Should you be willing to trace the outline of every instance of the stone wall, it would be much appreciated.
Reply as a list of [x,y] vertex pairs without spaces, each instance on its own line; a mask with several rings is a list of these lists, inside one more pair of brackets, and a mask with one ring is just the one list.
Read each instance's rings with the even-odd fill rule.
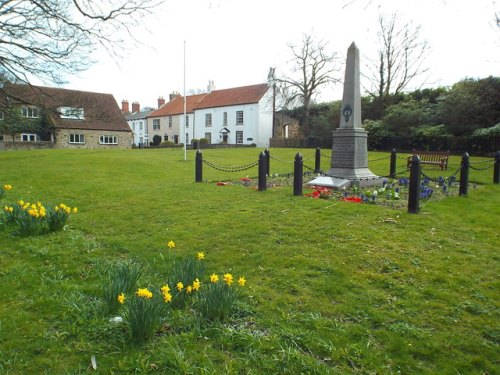
[[[86,130],[66,129],[61,129],[56,132],[55,141],[55,148],[74,149],[124,149],[132,147],[133,133],[129,132],[103,131]],[[99,143],[99,139],[100,135],[118,136],[118,144],[110,144],[108,145]],[[81,144],[74,144],[69,142],[70,138],[70,134],[83,134],[85,138],[85,143]]]

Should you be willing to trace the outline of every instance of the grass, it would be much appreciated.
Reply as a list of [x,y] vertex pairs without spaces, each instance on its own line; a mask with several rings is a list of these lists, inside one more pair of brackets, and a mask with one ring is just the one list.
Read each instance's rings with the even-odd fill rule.
[[[97,358],[97,374],[158,373],[203,374],[221,373],[270,374],[362,374],[389,373],[456,374],[497,372],[500,329],[498,283],[500,187],[492,184],[493,170],[470,170],[471,188],[468,195],[421,203],[421,213],[409,214],[403,209],[293,196],[292,186],[278,186],[261,193],[241,185],[238,178],[257,175],[257,168],[235,173],[221,172],[203,165],[203,183],[194,183],[194,152],[189,151],[185,162],[182,151],[160,150],[99,151],[53,150],[0,153],[0,183],[14,186],[2,203],[21,199],[52,204],[64,203],[78,207],[79,213],[71,218],[65,231],[27,238],[13,237],[10,228],[0,228],[0,374],[86,374],[92,354]],[[109,323],[101,296],[109,269],[120,260],[141,263],[141,285],[152,285],[167,279],[168,240],[177,242],[170,255],[192,255],[204,251],[207,272],[242,274],[248,279],[243,301],[229,323],[202,324],[188,309],[168,316],[168,327],[142,347],[130,346],[124,326]],[[203,150],[203,158],[219,165],[243,165],[257,160],[260,149]],[[293,172],[293,160],[297,150],[271,149],[271,174]],[[433,177],[450,175],[459,167],[460,157],[453,156],[448,172],[426,167],[424,172]],[[370,162],[370,170],[383,176],[389,172],[389,159]],[[371,152],[368,160],[377,160],[389,154]],[[481,158],[472,158],[472,165],[486,167]],[[300,150],[305,159],[314,155],[314,150]],[[230,186],[216,186],[216,181],[234,181]],[[405,170],[405,160],[400,158],[397,171]],[[323,169],[328,162],[328,155],[321,160]]]

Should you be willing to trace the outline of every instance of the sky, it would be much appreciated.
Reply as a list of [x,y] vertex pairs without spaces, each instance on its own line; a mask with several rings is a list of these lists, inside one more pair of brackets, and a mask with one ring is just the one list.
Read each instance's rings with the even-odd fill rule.
[[[96,49],[92,58],[96,63],[88,70],[67,78],[66,88],[113,94],[118,103],[122,101],[139,102],[141,106],[156,107],[158,97],[168,98],[169,94],[175,91],[188,94],[206,90],[209,80],[214,81],[216,89],[222,89],[264,83],[270,67],[276,67],[277,73],[288,73],[291,57],[290,44],[300,45],[303,35],[308,34],[327,43],[329,49],[338,55],[338,78],[343,78],[347,48],[354,41],[360,50],[362,74],[368,72],[368,66],[377,56],[378,44],[378,14],[389,16],[396,12],[401,23],[410,23],[412,29],[420,25],[420,36],[429,43],[429,54],[425,62],[428,72],[414,81],[410,89],[451,85],[465,78],[483,78],[491,75],[500,77],[500,28],[495,25],[495,13],[500,14],[500,0],[234,0],[168,0],[132,30],[135,40],[124,34],[119,50],[122,56],[118,58],[110,56],[106,51]],[[342,96],[342,84],[337,84],[322,89],[317,102],[339,100]],[[362,78],[362,86],[369,87],[368,79]]]

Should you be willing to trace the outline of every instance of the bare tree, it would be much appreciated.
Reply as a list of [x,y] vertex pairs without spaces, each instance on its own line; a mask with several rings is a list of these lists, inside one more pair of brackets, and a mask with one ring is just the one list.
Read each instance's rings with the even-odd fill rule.
[[427,58],[430,48],[427,41],[423,40],[420,36],[420,26],[414,27],[409,23],[401,24],[397,14],[393,14],[389,19],[379,15],[379,46],[378,57],[372,68],[372,74],[370,77],[374,89],[370,90],[370,94],[375,97],[381,98],[400,93],[406,89],[411,82],[428,71],[424,66],[425,59]]
[[282,103],[282,107],[287,108],[299,105],[303,107],[303,114],[300,121],[302,126],[307,129],[309,126],[309,115],[311,105],[320,88],[328,84],[340,81],[332,75],[339,70],[335,67],[336,53],[328,51],[327,43],[323,41],[316,41],[313,36],[304,33],[302,43],[300,46],[289,44],[292,55],[291,64],[291,74],[282,76],[277,78],[278,88]]
[[85,69],[92,63],[89,57],[97,45],[101,45],[112,54],[120,47],[120,40],[116,37],[120,32],[138,24],[141,18],[165,0],[110,0],[106,1],[94,0],[1,0],[0,5],[0,78],[30,83],[35,78],[47,82],[62,83],[65,74],[78,72]]

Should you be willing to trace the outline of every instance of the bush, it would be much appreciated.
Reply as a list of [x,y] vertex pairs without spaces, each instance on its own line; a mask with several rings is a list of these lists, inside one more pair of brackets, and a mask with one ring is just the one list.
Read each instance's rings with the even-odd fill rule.
[[200,144],[205,145],[203,144],[208,144],[208,139],[206,138],[200,138],[199,141]]
[[162,141],[162,140],[161,136],[156,134],[156,135],[153,136],[152,143],[153,146],[158,146]]

